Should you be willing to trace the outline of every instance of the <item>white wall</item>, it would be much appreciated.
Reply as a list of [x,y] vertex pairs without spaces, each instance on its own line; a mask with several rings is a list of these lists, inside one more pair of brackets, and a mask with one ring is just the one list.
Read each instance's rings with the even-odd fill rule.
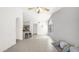
[[[24,21],[24,25],[28,25],[29,23],[30,27],[30,31],[31,31],[33,35],[33,24],[37,24],[37,34],[42,35],[46,35],[48,31],[47,25],[48,27],[47,23],[46,25],[48,18],[49,20],[50,14],[46,14],[42,13],[43,14],[31,13],[26,11],[25,13],[24,11],[24,19],[23,17]],[[28,20],[29,20],[29,21],[28,22]],[[40,23],[39,24],[39,22],[40,22]]]
[[16,44],[16,8],[11,8],[5,7],[7,8],[1,8],[0,6],[0,51],[3,51],[15,44]]
[[[29,22],[30,26],[30,29],[33,35],[33,25],[34,23],[37,24],[37,31],[38,29],[37,34],[42,35],[46,35],[48,32],[48,27],[47,22],[49,19],[52,13],[53,13],[60,9],[60,7],[47,7],[50,11],[46,13],[39,13],[39,14],[34,11],[29,10],[26,8],[23,9],[24,12],[23,13],[24,24],[28,25],[27,24],[29,23],[27,23],[29,20],[30,24]],[[39,24],[39,22],[40,22],[40,23]]]
[[42,21],[38,22],[32,22],[28,23],[30,24],[30,30],[33,35],[33,24],[37,24],[37,34],[40,35],[47,35],[48,31],[48,25],[47,21]]
[[16,39],[23,40],[23,9],[19,7],[17,7],[16,10],[17,11],[16,14],[17,18],[16,19]]
[[46,21],[44,22],[42,22],[38,23],[38,29],[37,27],[38,33],[37,31],[38,35],[47,35],[48,33],[48,25]]
[[70,43],[71,44],[76,45],[74,46],[79,46],[79,8],[74,7],[70,7],[68,8],[63,8],[52,16],[52,18],[54,25],[54,32],[52,32],[53,34],[52,35],[53,39],[58,40],[64,40]]

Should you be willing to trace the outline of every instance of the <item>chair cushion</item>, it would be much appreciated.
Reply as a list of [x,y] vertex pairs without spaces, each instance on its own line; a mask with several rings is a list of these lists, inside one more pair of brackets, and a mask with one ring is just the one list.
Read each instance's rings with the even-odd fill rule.
[[60,41],[55,41],[57,42],[52,43],[55,48],[56,48],[58,52],[61,52],[62,50],[60,46]]
[[60,41],[60,47],[63,48],[68,45],[70,45],[68,43],[64,41]]

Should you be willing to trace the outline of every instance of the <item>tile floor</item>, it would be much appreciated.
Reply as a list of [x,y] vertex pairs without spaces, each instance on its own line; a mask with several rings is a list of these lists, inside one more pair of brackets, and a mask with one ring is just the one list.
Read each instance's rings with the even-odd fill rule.
[[57,51],[56,48],[52,45],[50,44],[53,42],[51,38],[49,36],[39,35],[38,36],[34,36],[28,39],[21,40],[17,40],[16,43],[17,44],[13,46],[5,51],[6,52],[56,52]]

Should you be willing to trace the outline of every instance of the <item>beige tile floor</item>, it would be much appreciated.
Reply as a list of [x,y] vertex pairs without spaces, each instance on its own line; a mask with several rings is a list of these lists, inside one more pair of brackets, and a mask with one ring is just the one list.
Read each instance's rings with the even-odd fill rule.
[[54,46],[50,44],[53,42],[51,38],[48,36],[39,35],[37,36],[33,36],[32,38],[21,40],[17,40],[16,45],[13,46],[5,51],[6,52],[56,52],[57,51],[55,47],[54,49]]

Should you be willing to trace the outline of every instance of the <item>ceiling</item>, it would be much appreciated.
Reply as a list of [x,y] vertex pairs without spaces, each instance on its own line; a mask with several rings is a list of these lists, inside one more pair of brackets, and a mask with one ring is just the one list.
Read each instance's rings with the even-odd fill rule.
[[30,10],[26,7],[24,7],[23,10],[23,21],[26,22],[32,22],[30,21],[35,22],[33,21],[37,22],[41,21],[45,21],[49,20],[50,16],[57,11],[61,9],[60,7],[44,7],[50,10],[48,12],[44,12],[43,14],[43,12],[38,14],[37,12]]

